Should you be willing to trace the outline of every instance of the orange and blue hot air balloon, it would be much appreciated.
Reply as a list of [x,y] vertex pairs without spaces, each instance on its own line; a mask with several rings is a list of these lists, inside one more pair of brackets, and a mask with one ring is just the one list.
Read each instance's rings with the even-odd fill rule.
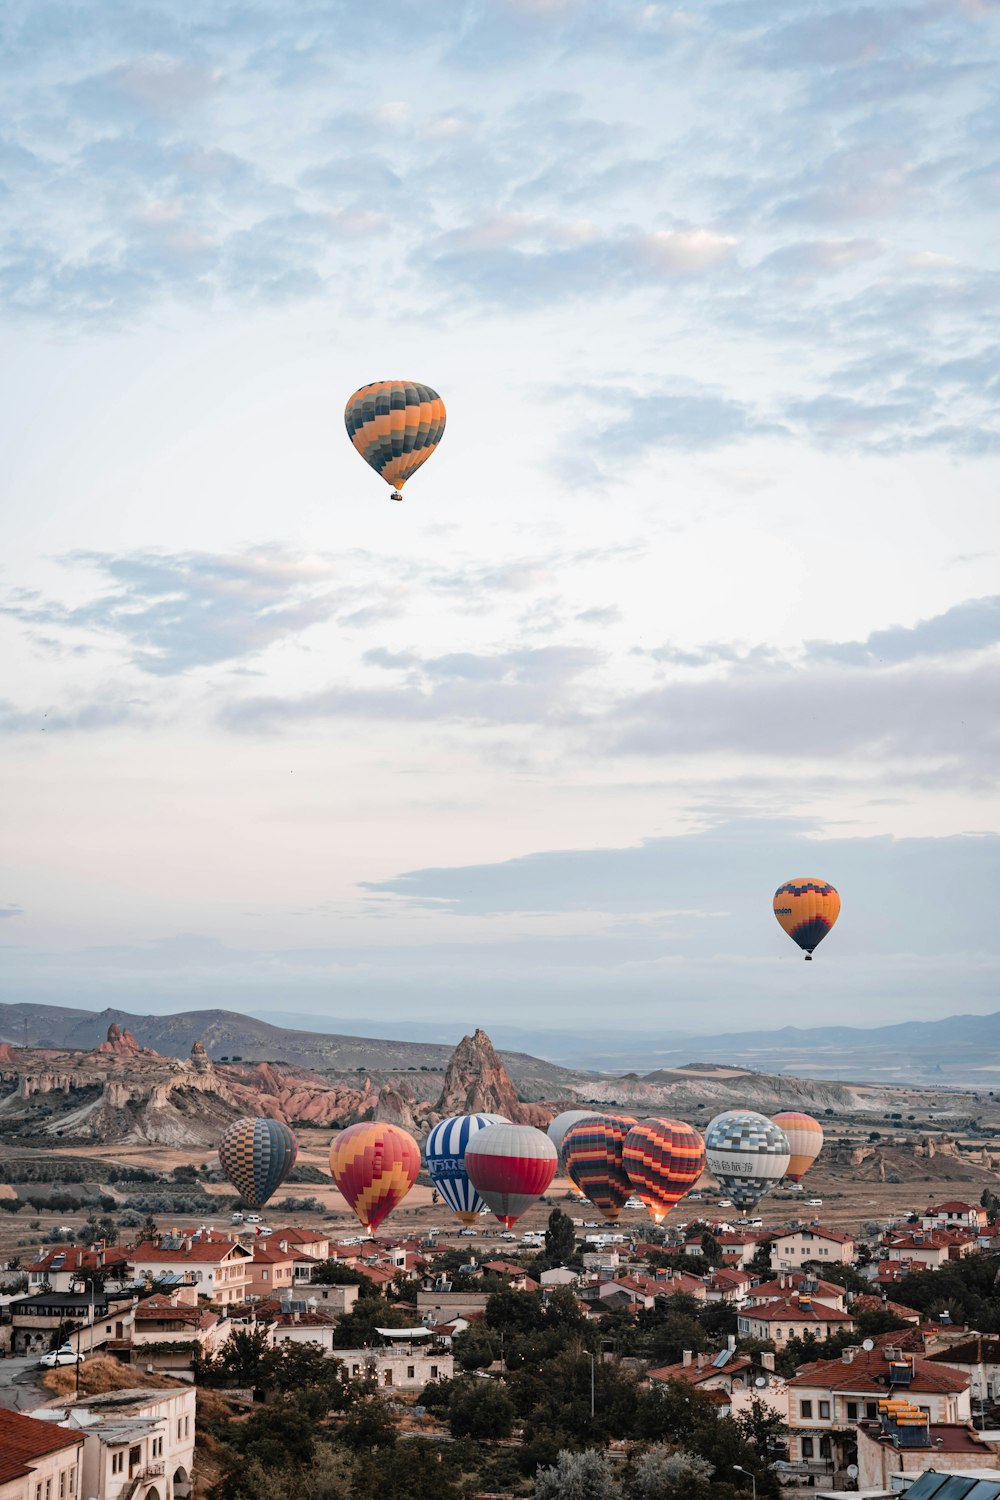
[[804,877],[787,881],[777,888],[773,900],[774,914],[784,931],[805,951],[806,961],[811,961],[814,950],[830,931],[837,919],[840,911],[840,896],[829,882],[814,877]]
[[773,1121],[782,1131],[788,1140],[791,1154],[789,1166],[785,1174],[788,1179],[797,1184],[809,1169],[819,1154],[824,1143],[824,1132],[818,1121],[806,1113],[795,1111],[784,1111],[773,1116]]
[[392,488],[392,500],[402,501],[402,486],[434,452],[445,430],[446,413],[443,401],[433,389],[418,382],[398,380],[381,380],[363,386],[350,397],[345,408],[345,423],[348,435],[359,454]]
[[239,1193],[243,1202],[254,1209],[262,1207],[287,1177],[295,1163],[298,1148],[294,1134],[284,1122],[268,1118],[245,1118],[236,1121],[227,1128],[219,1142],[218,1155],[224,1173]]
[[387,1122],[361,1122],[346,1129],[332,1140],[329,1153],[331,1174],[338,1188],[363,1226],[372,1234],[404,1198],[416,1180],[421,1162],[419,1145],[407,1131]]
[[615,1222],[632,1192],[632,1186],[623,1162],[623,1147],[631,1127],[637,1123],[634,1118],[593,1114],[571,1126],[563,1138],[562,1153],[568,1174],[579,1189],[609,1222]]
[[623,1148],[623,1165],[633,1189],[657,1225],[695,1184],[704,1170],[706,1158],[705,1145],[698,1131],[686,1123],[670,1119],[654,1118],[641,1121],[628,1132]]

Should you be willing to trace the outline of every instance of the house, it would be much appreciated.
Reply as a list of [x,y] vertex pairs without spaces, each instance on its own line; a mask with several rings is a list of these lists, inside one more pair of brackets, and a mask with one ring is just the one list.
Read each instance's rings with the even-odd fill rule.
[[352,1311],[358,1299],[359,1287],[353,1284],[333,1285],[312,1282],[308,1288],[308,1299],[317,1305],[317,1309],[341,1317]]
[[441,1289],[417,1290],[417,1314],[425,1321],[448,1322],[457,1317],[468,1317],[472,1314],[483,1316],[490,1294],[483,1291],[454,1291]]
[[77,1293],[49,1291],[12,1299],[9,1304],[13,1352],[17,1354],[44,1352],[71,1335],[74,1346],[78,1345],[84,1352],[111,1339],[124,1339],[132,1321],[133,1306],[136,1300],[134,1294],[95,1290],[93,1296]]
[[772,1271],[800,1269],[805,1263],[817,1261],[832,1264],[853,1264],[855,1256],[855,1242],[852,1236],[815,1226],[811,1226],[777,1233],[772,1239],[770,1255]]
[[295,1282],[298,1252],[295,1248],[284,1250],[276,1245],[272,1250],[270,1240],[265,1244],[257,1241],[253,1246],[253,1258],[247,1269],[246,1297],[257,1300],[279,1294],[284,1290],[290,1290]]
[[[83,1438],[81,1497],[91,1500],[187,1500],[191,1496],[195,1435],[195,1390],[187,1385],[154,1389],[135,1388],[68,1400],[65,1396],[35,1409],[35,1419],[51,1423],[54,1429]],[[54,1490],[50,1500],[58,1500]]]
[[29,1290],[43,1289],[64,1292],[84,1289],[83,1274],[87,1272],[106,1271],[105,1284],[119,1288],[132,1278],[129,1252],[119,1247],[96,1246],[89,1248],[70,1247],[41,1249],[27,1268]]
[[930,1361],[958,1371],[968,1378],[973,1399],[977,1404],[1000,1399],[1000,1338],[978,1335],[953,1344],[928,1356]]
[[542,1287],[552,1289],[563,1286],[574,1286],[580,1281],[581,1273],[569,1269],[565,1267],[557,1267],[541,1272],[540,1277],[540,1283]]
[[890,1300],[884,1293],[880,1295],[870,1294],[854,1294],[851,1303],[851,1311],[857,1316],[863,1313],[885,1312],[899,1320],[916,1326],[920,1325],[923,1315],[920,1311]]
[[752,1285],[746,1293],[745,1306],[752,1307],[773,1300],[801,1294],[808,1296],[813,1302],[845,1312],[845,1289],[838,1284],[821,1280],[809,1272],[780,1272],[773,1280]]
[[[726,1266],[740,1269],[750,1264],[760,1248],[761,1241],[768,1237],[762,1233],[748,1231],[719,1231],[712,1235],[722,1254],[722,1263]],[[692,1255],[701,1255],[703,1251],[701,1236],[699,1233],[695,1238],[687,1240],[684,1245],[685,1253]]]
[[714,1268],[703,1284],[703,1294],[706,1301],[712,1303],[720,1303],[737,1307],[742,1306],[749,1296],[752,1286],[752,1278],[748,1272],[723,1266]]
[[245,1302],[249,1286],[249,1269],[253,1259],[253,1251],[241,1243],[214,1237],[165,1237],[159,1244],[147,1240],[134,1248],[131,1257],[137,1276],[154,1283],[180,1273],[204,1296],[211,1301],[225,1306]]
[[788,1414],[786,1383],[774,1374],[774,1353],[764,1353],[754,1359],[738,1355],[730,1348],[714,1356],[683,1351],[682,1362],[647,1371],[647,1385],[652,1389],[674,1382],[685,1382],[707,1392],[721,1392],[726,1395],[729,1415],[750,1406],[755,1399],[761,1401],[785,1422]]
[[[405,1342],[408,1330],[386,1330],[387,1336],[395,1340],[386,1346],[347,1350],[338,1349],[335,1356],[345,1367],[348,1374],[357,1379],[372,1379],[380,1389],[407,1390],[422,1389],[429,1381],[454,1378],[454,1356],[433,1344]],[[413,1336],[430,1335],[429,1329],[414,1329]]]
[[963,1258],[978,1251],[978,1243],[974,1233],[966,1229],[921,1229],[887,1234],[883,1240],[886,1258],[891,1261],[905,1261],[917,1269],[937,1269],[948,1261]]
[[109,1342],[109,1352],[120,1358],[126,1351],[131,1362],[166,1373],[186,1374],[191,1370],[195,1354],[205,1358],[214,1356],[224,1347],[233,1329],[227,1316],[202,1307],[185,1305],[175,1293],[150,1296],[136,1306],[130,1339],[119,1344],[115,1341]]
[[82,1435],[38,1421],[34,1416],[0,1408],[0,1500],[42,1500],[47,1495],[53,1500],[60,1496],[65,1500],[80,1500],[80,1465],[83,1443]]
[[[697,1300],[703,1302],[707,1301],[707,1286],[702,1278],[674,1268],[657,1267],[651,1275],[656,1284],[657,1292],[660,1297],[668,1297],[680,1293],[693,1297]],[[742,1274],[737,1271],[730,1274]]]
[[757,1305],[744,1307],[738,1314],[737,1327],[740,1338],[750,1338],[773,1342],[776,1351],[783,1349],[792,1338],[804,1338],[810,1335],[820,1342],[840,1333],[853,1332],[856,1323],[850,1314],[835,1307],[814,1300],[803,1291]]
[[890,1345],[866,1351],[857,1346],[846,1349],[840,1359],[820,1361],[803,1367],[788,1383],[789,1407],[789,1460],[801,1475],[829,1474],[842,1469],[853,1459],[858,1422],[879,1420],[879,1402],[891,1397],[905,1396],[935,1424],[953,1425],[967,1423],[971,1415],[968,1381],[964,1375]]
[[487,1272],[504,1278],[511,1290],[520,1291],[539,1291],[539,1283],[529,1276],[523,1266],[500,1259],[482,1264],[478,1269],[482,1272]]
[[929,1206],[922,1216],[922,1224],[924,1228],[969,1228],[978,1234],[987,1229],[989,1218],[986,1208],[981,1205],[972,1205],[959,1201],[948,1201],[935,1206]]
[[283,1250],[296,1250],[313,1261],[323,1262],[330,1257],[330,1242],[328,1234],[320,1230],[305,1229],[294,1227],[280,1229],[276,1229],[269,1238],[271,1243]]
[[332,1354],[336,1347],[336,1331],[339,1320],[333,1313],[312,1307],[297,1298],[277,1304],[267,1304],[267,1312],[273,1327],[273,1344],[315,1344],[327,1353]]
[[932,1462],[938,1472],[998,1469],[998,1446],[985,1441],[979,1433],[964,1424],[934,1424],[907,1399],[898,1400],[880,1402],[880,1420],[859,1424],[857,1431],[857,1452],[858,1482],[861,1489],[881,1487],[897,1493],[905,1481],[894,1476],[922,1474]]

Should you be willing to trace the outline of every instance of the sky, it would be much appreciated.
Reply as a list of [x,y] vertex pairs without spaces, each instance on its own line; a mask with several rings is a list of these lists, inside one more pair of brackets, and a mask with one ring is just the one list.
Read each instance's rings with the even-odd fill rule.
[[[11,0],[0,19],[5,116],[0,134],[0,759],[0,966],[3,998],[157,1011],[218,1005],[392,1032],[392,1024],[663,1032],[918,1019],[1000,1008],[1000,797],[1000,272],[1000,10],[993,0],[635,4],[609,0],[204,4],[127,0],[94,8]],[[385,376],[429,383],[449,410],[442,445],[396,504],[346,440],[342,411],[353,389]],[[808,970],[769,912],[774,887],[800,874],[832,880],[843,896],[841,921]]]

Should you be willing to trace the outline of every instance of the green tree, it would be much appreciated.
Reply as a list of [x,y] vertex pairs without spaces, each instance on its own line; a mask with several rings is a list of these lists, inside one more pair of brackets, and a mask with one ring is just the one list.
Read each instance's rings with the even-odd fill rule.
[[355,1500],[356,1491],[353,1461],[348,1454],[324,1444],[317,1448],[311,1460],[304,1464],[286,1463],[278,1465],[263,1463],[259,1457],[231,1459],[229,1470],[213,1491],[213,1500],[301,1500],[305,1495],[311,1500]]
[[381,1398],[375,1394],[355,1403],[340,1429],[341,1440],[348,1446],[357,1450],[385,1449],[395,1444],[397,1437],[396,1429]]
[[622,1500],[623,1491],[610,1460],[604,1453],[592,1449],[579,1453],[561,1450],[553,1467],[540,1469],[535,1478],[535,1500]]
[[377,1328],[403,1328],[416,1326],[419,1321],[415,1307],[386,1302],[381,1296],[375,1295],[360,1296],[352,1311],[339,1320],[336,1330],[336,1345],[340,1348],[357,1348],[370,1346],[380,1341]]
[[509,1437],[513,1429],[515,1413],[512,1400],[505,1388],[496,1381],[480,1378],[466,1378],[453,1381],[449,1395],[448,1414],[449,1427],[454,1437],[468,1437],[480,1440],[493,1440]]
[[564,1265],[573,1258],[576,1252],[576,1239],[575,1230],[570,1217],[555,1207],[550,1213],[545,1234],[545,1258],[554,1266]]
[[452,1352],[464,1371],[473,1371],[489,1367],[497,1358],[500,1351],[499,1339],[480,1324],[474,1324],[452,1338]]
[[371,1283],[367,1277],[353,1267],[334,1258],[329,1258],[313,1271],[312,1282],[329,1285],[354,1285],[370,1287]]
[[683,1449],[661,1444],[650,1448],[636,1461],[633,1471],[633,1488],[638,1500],[707,1500],[711,1493],[710,1482],[714,1467],[699,1455]]
[[455,1480],[446,1468],[441,1445],[419,1440],[412,1440],[394,1447],[385,1448],[363,1460],[357,1488],[350,1500],[458,1500],[460,1492]]

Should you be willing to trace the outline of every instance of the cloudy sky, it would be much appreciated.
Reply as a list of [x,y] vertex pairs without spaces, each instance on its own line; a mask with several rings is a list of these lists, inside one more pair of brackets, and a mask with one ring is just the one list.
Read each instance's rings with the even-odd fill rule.
[[[156,1010],[222,1004],[392,1030],[392,1022],[679,1030],[928,1017],[998,1008],[1000,844],[1000,363],[998,7],[990,0],[637,4],[608,0],[384,0],[188,7],[156,0],[90,7],[12,0],[3,14],[2,253],[0,720],[4,774],[0,927],[6,998]],[[442,446],[397,507],[346,441],[341,410],[352,389],[384,375],[422,380],[442,392],[450,418]],[[808,970],[769,914],[774,886],[802,873],[833,879],[845,900],[841,924]]]

